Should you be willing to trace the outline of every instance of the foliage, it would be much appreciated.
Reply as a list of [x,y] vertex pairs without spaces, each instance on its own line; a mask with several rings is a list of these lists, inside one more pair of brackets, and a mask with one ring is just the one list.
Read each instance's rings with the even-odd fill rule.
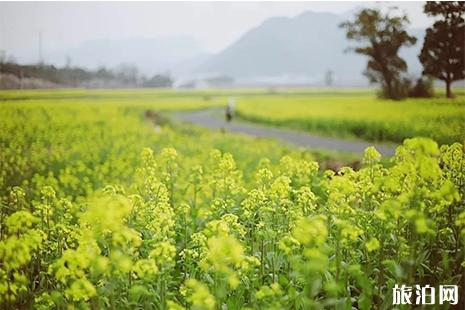
[[[72,67],[68,65],[60,68],[53,65],[39,64],[22,65],[11,62],[2,61],[0,57],[0,75],[11,76],[18,78],[19,82],[11,85],[0,79],[0,89],[23,88],[27,86],[34,88],[43,88],[38,81],[42,81],[52,85],[55,87],[87,87],[100,88],[105,87],[109,88],[120,87],[172,87],[172,81],[170,77],[160,74],[156,74],[152,78],[147,79],[139,74],[137,67],[130,65],[121,65],[114,69],[108,69],[102,66],[96,70],[89,70],[78,67]],[[26,82],[37,82],[32,84]]]
[[[464,198],[465,192],[465,156],[462,143],[439,146],[427,138],[407,139],[397,150],[390,167],[380,165],[381,156],[372,146],[365,151],[362,169],[343,168],[338,172],[322,171],[308,154],[283,148],[272,142],[207,132],[189,127],[165,126],[159,134],[141,120],[148,103],[114,103],[22,101],[1,103],[0,152],[0,300],[3,308],[184,309],[256,309],[390,308],[392,299],[389,293],[395,283],[440,285],[459,283],[464,272],[465,228]],[[171,109],[184,106],[172,103]],[[149,105],[156,108],[156,101]]]
[[408,97],[419,98],[430,98],[434,96],[433,80],[430,78],[424,78],[422,77],[417,80],[415,85],[409,89]]
[[441,17],[435,22],[433,26],[427,29],[422,50],[419,58],[424,68],[423,73],[434,77],[446,83],[446,97],[452,97],[451,87],[451,83],[465,78],[465,3],[457,1],[448,1],[444,2],[427,2],[424,7],[424,10],[427,15]]
[[383,92],[383,97],[391,99],[401,99],[407,96],[407,89],[405,81],[401,74],[407,70],[407,64],[398,54],[399,49],[404,46],[410,46],[416,43],[416,39],[408,34],[405,29],[406,26],[409,22],[407,16],[393,17],[388,14],[384,15],[377,10],[373,9],[363,9],[356,15],[355,20],[342,23],[340,26],[346,29],[348,39],[360,42],[366,42],[366,45],[360,47],[354,48],[355,52],[369,57],[365,74],[369,78],[370,82],[376,82],[381,84]]
[[169,88],[172,87],[173,82],[171,78],[169,76],[159,75],[161,74],[156,74],[151,78],[143,82],[143,87],[152,87],[156,88],[161,87],[165,87]]

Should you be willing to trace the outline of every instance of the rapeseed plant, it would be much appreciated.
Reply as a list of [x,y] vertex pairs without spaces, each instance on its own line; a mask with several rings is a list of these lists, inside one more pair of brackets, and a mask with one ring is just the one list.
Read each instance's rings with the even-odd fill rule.
[[[107,108],[81,103],[73,105],[24,103],[24,108],[4,103],[1,108],[9,117],[0,126],[0,303],[2,308],[183,309],[375,309],[392,307],[390,291],[394,284],[459,284],[465,267],[465,158],[463,144],[441,145],[427,138],[407,139],[397,150],[389,165],[384,165],[378,151],[371,147],[366,149],[360,170],[344,167],[338,171],[324,171],[305,153],[279,148],[269,142],[254,140],[256,149],[242,147],[246,138],[212,134],[192,128],[168,126],[157,135],[136,117],[147,107],[108,104]],[[77,124],[75,113],[82,116]]]

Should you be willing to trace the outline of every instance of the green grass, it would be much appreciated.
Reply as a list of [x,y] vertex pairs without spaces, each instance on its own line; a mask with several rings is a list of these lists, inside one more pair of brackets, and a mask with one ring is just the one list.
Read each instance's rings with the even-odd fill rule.
[[0,91],[0,104],[11,101],[18,103],[33,101],[39,104],[64,103],[73,104],[86,102],[108,104],[120,104],[129,108],[136,104],[147,109],[170,111],[191,110],[226,106],[229,97],[235,97],[238,104],[237,108],[238,116],[244,120],[320,134],[348,138],[360,138],[371,141],[387,141],[399,143],[408,137],[420,136],[432,138],[441,144],[465,141],[465,88],[453,89],[457,97],[452,100],[443,98],[444,89],[437,89],[437,98],[427,99],[410,99],[403,101],[393,101],[377,99],[375,90],[366,88],[336,89],[320,88],[322,89],[220,89],[198,90],[148,89],[103,90],[72,89],[52,90]]
[[328,135],[343,137],[357,137],[372,141],[384,141],[401,142],[406,138],[417,136],[429,137],[441,143],[459,142],[465,140],[465,96],[461,95],[452,100],[438,97],[430,99],[409,99],[402,101],[395,101],[376,99],[374,92],[364,91],[339,91],[329,94],[322,90],[321,91],[300,96],[267,96],[245,97],[239,98],[237,111],[240,118],[250,121]]
[[[50,138],[37,134],[45,131],[36,127],[45,120],[56,128],[62,128],[56,133],[61,140],[59,145],[68,145],[67,148],[79,148],[75,141],[70,147],[67,141],[74,141],[83,127],[87,132],[82,136],[89,136],[94,129],[100,127],[102,123],[111,122],[113,132],[122,135],[124,131],[132,132],[133,136],[139,133],[147,133],[147,127],[154,127],[144,117],[145,111],[150,110],[159,111],[168,117],[170,112],[175,112],[220,107],[224,107],[230,95],[239,96],[263,96],[269,90],[253,89],[217,90],[197,90],[181,91],[162,89],[95,90],[77,89],[62,89],[58,90],[44,90],[0,91],[0,118],[17,121],[0,123],[0,131],[4,133],[17,131],[23,133],[27,132],[28,137],[26,149],[34,149],[33,153],[43,153],[35,148],[34,140],[44,140]],[[210,130],[204,130],[183,124],[172,124],[177,135],[182,134],[186,137],[180,144],[188,144],[195,143],[204,136],[220,150],[230,152],[236,156],[248,158],[245,162],[255,165],[253,159],[262,154],[277,158],[282,155],[291,152],[308,156],[318,161],[323,169],[338,167],[345,165],[357,166],[360,158],[357,154],[326,150],[310,150],[296,147],[267,139],[257,139],[240,135],[231,135],[227,141],[223,141],[223,134],[217,133],[207,134]],[[253,143],[256,147],[255,151],[248,150],[242,154],[243,148],[237,146]],[[63,137],[64,132],[70,133],[72,137]],[[54,155],[59,156],[60,152],[55,148]],[[150,128],[148,131],[151,136],[154,131]],[[56,134],[51,129],[48,134]],[[13,173],[13,177],[20,175]],[[273,155],[275,150],[278,155]],[[90,143],[89,148],[94,144]]]

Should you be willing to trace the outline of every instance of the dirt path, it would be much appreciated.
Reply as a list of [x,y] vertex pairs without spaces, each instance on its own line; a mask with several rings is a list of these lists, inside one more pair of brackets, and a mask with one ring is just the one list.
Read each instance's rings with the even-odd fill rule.
[[191,123],[214,130],[226,129],[227,131],[246,134],[257,137],[270,138],[274,138],[288,142],[298,146],[314,149],[322,149],[362,154],[365,148],[369,146],[374,145],[379,152],[384,156],[390,156],[394,154],[395,149],[394,145],[374,143],[357,140],[348,140],[309,134],[307,133],[275,128],[267,127],[255,124],[239,122],[233,122],[229,124],[224,120],[224,113],[222,109],[209,109],[205,110],[185,112],[173,114],[174,119]]

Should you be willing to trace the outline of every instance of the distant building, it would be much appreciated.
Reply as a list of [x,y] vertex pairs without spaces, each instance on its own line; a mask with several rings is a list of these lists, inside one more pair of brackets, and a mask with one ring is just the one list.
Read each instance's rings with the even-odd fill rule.
[[234,85],[234,79],[230,77],[226,76],[217,76],[213,77],[207,78],[202,79],[190,80],[183,82],[177,85],[177,88],[186,89],[192,89],[197,88],[195,89],[210,88],[224,88],[233,87]]

